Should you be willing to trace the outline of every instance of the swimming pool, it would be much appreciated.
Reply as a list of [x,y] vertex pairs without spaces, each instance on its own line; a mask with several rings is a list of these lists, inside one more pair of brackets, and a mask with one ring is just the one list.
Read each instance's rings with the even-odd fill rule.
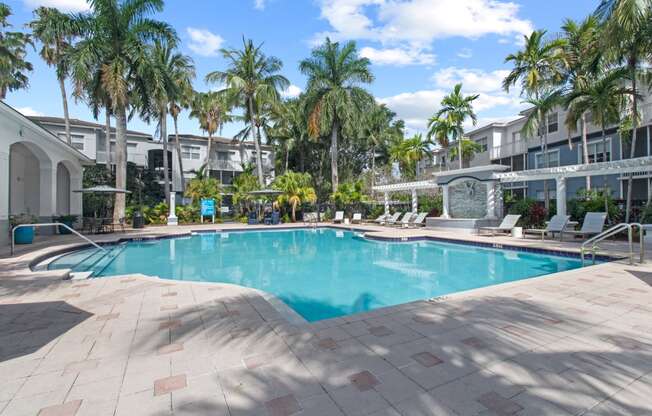
[[144,242],[131,242],[111,247],[108,254],[92,249],[74,252],[60,257],[49,264],[49,269],[70,268],[77,271],[90,270],[97,277],[139,273],[168,279],[231,283],[262,290],[277,297],[308,321],[314,321],[368,311],[387,306],[444,295],[461,291],[579,268],[583,263],[577,258],[430,241],[396,242],[372,241],[361,239],[352,232],[326,228],[204,233],[183,238],[163,239]]

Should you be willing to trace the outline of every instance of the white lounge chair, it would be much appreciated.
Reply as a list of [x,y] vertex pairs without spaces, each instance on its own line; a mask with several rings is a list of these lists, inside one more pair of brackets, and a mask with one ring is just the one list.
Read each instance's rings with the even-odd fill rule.
[[380,222],[381,225],[392,224],[396,223],[398,220],[401,214],[400,212],[396,212],[390,216],[385,218],[384,221]]
[[561,242],[563,236],[563,232],[570,218],[570,215],[559,215],[559,214],[552,217],[547,225],[545,229],[529,229],[525,231],[528,233],[532,233],[541,235],[542,240],[544,240],[546,235],[550,234],[554,237],[555,233],[559,234]]
[[344,212],[342,211],[336,211],[335,216],[333,220],[333,223],[342,223],[344,220]]
[[317,212],[308,212],[303,215],[303,222],[306,223],[317,223],[318,221],[318,216]]
[[374,220],[372,222],[380,224],[384,223],[387,219],[391,217],[391,215],[389,214],[385,214],[385,213],[379,216]]
[[521,216],[515,214],[511,214],[505,216],[499,226],[495,226],[481,227],[478,228],[478,235],[482,231],[489,231],[493,237],[497,233],[502,233],[506,232],[511,233],[514,227],[515,227]]
[[411,212],[406,212],[401,219],[393,223],[387,225],[394,225],[407,228],[414,214]]
[[353,224],[358,224],[362,222],[362,214],[360,213],[354,213],[351,222]]
[[425,226],[425,222],[424,222],[428,214],[427,212],[420,212],[409,225],[410,227],[414,227]]
[[565,234],[570,234],[575,237],[579,236],[583,238],[587,238],[601,233],[603,231],[607,216],[607,213],[597,212],[588,212],[585,216],[581,229],[579,231],[573,230],[566,230],[562,232]]

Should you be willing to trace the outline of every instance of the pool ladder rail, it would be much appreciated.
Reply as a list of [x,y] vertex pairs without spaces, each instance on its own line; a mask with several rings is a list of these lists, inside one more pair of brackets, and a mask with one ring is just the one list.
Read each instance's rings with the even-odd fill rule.
[[16,226],[12,229],[11,248],[11,255],[13,256],[15,248],[15,231],[20,228],[29,227],[35,227],[56,226],[65,228],[71,232],[89,243],[93,246],[102,251],[107,252],[107,250],[96,243],[87,237],[78,232],[71,227],[65,224],[57,222],[47,223],[25,224],[20,224]]
[[628,235],[629,260],[630,264],[634,264],[634,251],[633,232],[634,228],[639,228],[639,233],[640,263],[644,263],[645,247],[644,233],[648,226],[644,226],[639,223],[620,223],[587,240],[582,243],[580,251],[582,263],[584,266],[586,254],[591,254],[592,258],[592,263],[595,264],[596,254],[599,249],[598,243],[608,238],[616,235],[626,230]]

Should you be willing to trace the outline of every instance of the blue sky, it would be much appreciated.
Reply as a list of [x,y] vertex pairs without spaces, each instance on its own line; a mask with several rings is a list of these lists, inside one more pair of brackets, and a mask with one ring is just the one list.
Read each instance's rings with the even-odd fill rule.
[[[564,18],[581,19],[596,8],[597,0],[330,0],[167,0],[164,12],[156,17],[173,24],[182,40],[181,49],[193,58],[197,71],[196,89],[206,91],[209,87],[202,81],[206,73],[226,67],[218,48],[240,46],[243,36],[264,43],[263,49],[267,54],[276,56],[284,62],[284,75],[293,83],[286,95],[296,94],[305,87],[305,78],[298,70],[298,62],[308,56],[312,47],[327,35],[336,40],[355,40],[362,55],[371,59],[375,82],[367,87],[379,101],[385,103],[404,119],[411,132],[424,130],[427,118],[435,111],[441,98],[456,82],[463,82],[465,93],[477,93],[481,95],[476,105],[481,124],[515,115],[523,107],[517,91],[509,95],[500,90],[500,82],[508,67],[503,62],[506,55],[519,49],[523,34],[535,29],[546,29],[552,34],[557,33]],[[33,51],[29,57],[34,66],[29,90],[10,93],[5,101],[27,114],[62,115],[61,100],[53,69],[47,67]],[[57,7],[66,11],[80,11],[87,7],[85,0],[9,0],[14,13],[10,22],[18,29],[32,19],[32,10],[41,5]],[[91,120],[92,116],[84,104],[71,102],[71,117]],[[180,122],[180,130],[184,133],[200,133],[196,120],[189,119],[185,113]],[[134,118],[128,128],[154,133],[155,127]],[[228,137],[240,130],[238,125],[226,125],[222,134]]]

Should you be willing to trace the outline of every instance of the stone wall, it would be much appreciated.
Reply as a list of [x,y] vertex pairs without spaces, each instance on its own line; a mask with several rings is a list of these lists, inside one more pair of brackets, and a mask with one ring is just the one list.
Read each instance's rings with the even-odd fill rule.
[[484,218],[487,213],[487,193],[486,184],[480,181],[473,179],[466,179],[449,185],[449,213],[452,218]]

